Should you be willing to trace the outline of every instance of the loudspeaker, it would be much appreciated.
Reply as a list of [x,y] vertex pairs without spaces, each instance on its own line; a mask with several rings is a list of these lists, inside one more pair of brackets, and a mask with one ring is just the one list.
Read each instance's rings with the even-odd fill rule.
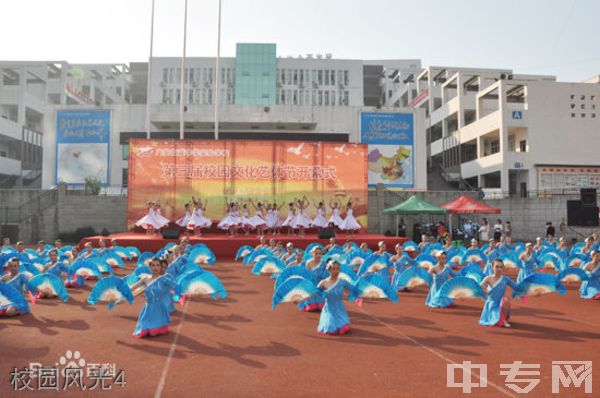
[[581,218],[582,226],[595,227],[599,226],[599,221],[598,206],[589,207],[591,206],[582,206],[580,214],[581,214]]
[[583,188],[580,190],[581,202],[584,207],[596,207],[597,205],[597,190],[593,188]]
[[567,225],[572,226],[581,226],[582,224],[581,209],[584,207],[581,205],[581,201],[577,200],[567,200]]
[[180,235],[180,230],[178,229],[163,229],[162,231],[162,235],[163,239],[178,239]]
[[324,228],[319,231],[318,236],[319,239],[328,239],[332,237],[335,237],[335,230],[332,228]]

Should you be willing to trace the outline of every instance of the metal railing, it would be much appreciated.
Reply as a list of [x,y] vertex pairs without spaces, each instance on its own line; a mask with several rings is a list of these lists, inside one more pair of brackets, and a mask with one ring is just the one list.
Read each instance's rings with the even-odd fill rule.
[[97,192],[84,185],[70,185],[66,187],[66,195],[73,196],[92,196],[90,195],[99,196],[127,196],[128,192],[127,187],[119,186],[116,185],[112,186],[106,186],[100,187],[99,191]]

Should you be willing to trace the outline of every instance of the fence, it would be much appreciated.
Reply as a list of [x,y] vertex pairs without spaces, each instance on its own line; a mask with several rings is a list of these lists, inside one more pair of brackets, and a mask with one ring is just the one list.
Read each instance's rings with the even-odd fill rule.
[[99,196],[127,196],[127,187],[120,186],[105,186],[99,187],[99,190],[97,192],[89,187],[84,185],[70,185],[66,187],[66,195],[71,196],[92,196],[90,195]]

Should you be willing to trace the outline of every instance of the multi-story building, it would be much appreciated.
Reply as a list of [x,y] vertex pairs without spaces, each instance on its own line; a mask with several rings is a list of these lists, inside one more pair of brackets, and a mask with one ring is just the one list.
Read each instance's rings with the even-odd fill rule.
[[509,70],[461,68],[430,66],[416,73],[403,73],[385,76],[381,85],[385,88],[384,106],[424,108],[426,117],[429,171],[438,170],[449,181],[454,181],[473,187],[481,187],[488,195],[525,195],[529,192],[600,187],[600,163],[594,149],[600,129],[600,88],[598,76],[581,83],[557,82],[554,76],[516,74]]
[[[330,54],[293,57],[277,57],[275,44],[237,44],[236,57],[221,57],[219,63],[218,84],[214,58],[195,57],[186,59],[182,74],[181,58],[158,57],[152,59],[150,82],[150,138],[213,139],[215,134],[214,112],[218,86],[219,139],[258,139],[360,142],[360,112],[386,112],[380,77],[385,73],[415,73],[421,69],[420,60],[356,60],[334,59]],[[57,113],[66,110],[110,110],[110,133],[108,183],[112,185],[127,185],[128,149],[129,138],[147,138],[146,127],[148,63],[84,65],[74,65],[63,62],[4,62],[0,63],[3,79],[0,83],[0,163],[0,176],[5,182],[0,186],[33,185],[48,187],[57,183],[56,161],[57,153]],[[414,114],[415,189],[426,190],[425,139],[424,111],[412,108],[396,109],[392,111]],[[37,174],[28,171],[33,168],[22,153],[29,143],[39,151],[34,159]],[[180,135],[180,106],[182,100],[184,104],[184,135]],[[33,131],[33,139],[29,137],[28,128]]]

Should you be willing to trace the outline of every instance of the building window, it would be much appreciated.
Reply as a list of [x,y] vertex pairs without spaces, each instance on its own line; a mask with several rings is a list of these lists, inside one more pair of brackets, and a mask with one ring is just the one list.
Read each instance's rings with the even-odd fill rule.
[[331,85],[335,85],[335,70],[331,70]]
[[317,77],[318,84],[321,85],[323,84],[323,72],[322,70],[318,70]]
[[188,102],[189,104],[193,104],[194,102],[194,90],[190,89],[189,91],[189,95]]
[[575,95],[571,94],[570,97],[571,100],[574,100],[575,99]]
[[519,143],[520,148],[520,152],[527,152],[527,144],[526,140],[521,140]]
[[324,93],[324,104],[325,106],[329,106],[329,92],[327,89]]
[[344,72],[344,85],[346,85],[347,87],[349,80],[349,72],[350,71],[346,70]]
[[596,97],[595,95],[591,95],[590,98],[591,101],[593,101],[597,98]]
[[596,118],[596,114],[594,113],[592,113],[591,116],[592,118]]
[[298,105],[298,94],[297,90],[294,90],[293,93],[293,105]]
[[580,105],[581,109],[585,109],[585,104],[582,104]]
[[128,185],[128,168],[124,168],[123,170],[122,168],[122,187],[127,187]]
[[349,91],[344,91],[344,105],[349,105]]
[[335,91],[331,91],[331,105],[334,106],[336,105],[336,93]]
[[573,103],[571,104],[570,105],[571,109],[574,109],[576,105]]
[[163,68],[163,82],[166,83],[168,82],[168,70],[167,68]]
[[167,89],[163,89],[162,92],[162,102],[163,104],[167,104],[169,99],[168,98],[168,91]]
[[296,68],[293,73],[293,84],[296,85],[298,84],[298,71]]
[[318,105],[321,106],[323,105],[323,93],[320,89],[318,92]]
[[580,98],[580,100],[585,100],[585,95],[581,95]]
[[494,154],[499,152],[500,150],[499,144],[499,140],[495,140],[490,143],[490,150],[491,154]]
[[585,118],[586,114],[585,113],[581,113],[581,118]]
[[571,117],[574,118],[576,117],[576,114],[575,113],[571,113]]
[[129,144],[123,144],[125,145],[121,145],[122,149],[122,159],[124,160],[128,160],[129,156]]
[[330,77],[329,70],[325,70],[324,72],[325,76],[325,85],[329,86],[330,84]]

